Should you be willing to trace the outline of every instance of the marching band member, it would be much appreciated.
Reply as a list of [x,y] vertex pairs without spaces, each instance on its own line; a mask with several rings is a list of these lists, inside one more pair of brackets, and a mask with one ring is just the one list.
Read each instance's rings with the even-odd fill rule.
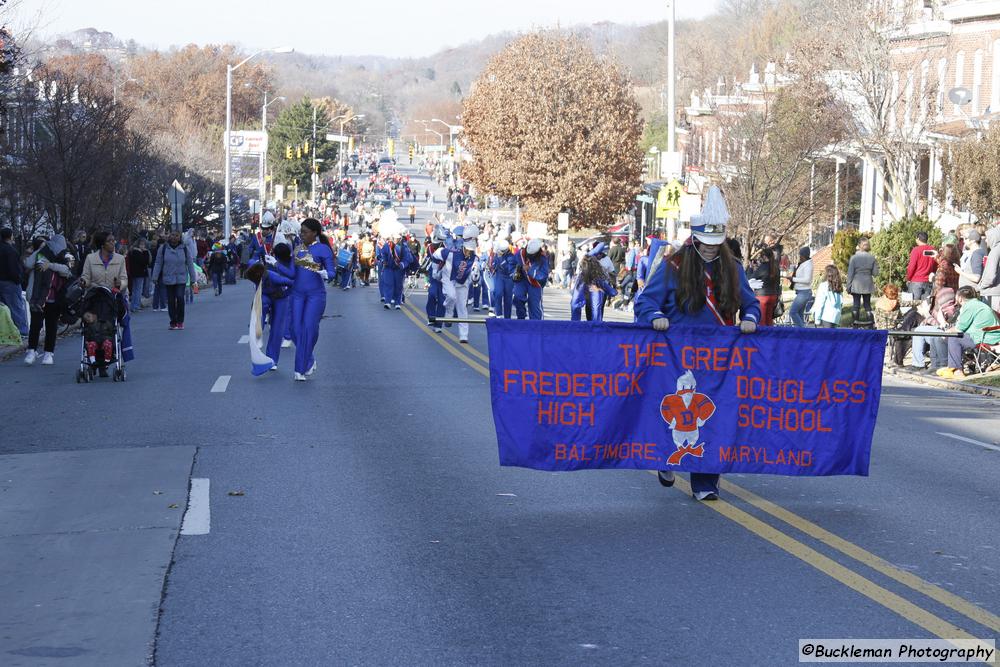
[[322,227],[318,220],[308,217],[302,223],[300,232],[302,247],[295,252],[294,272],[284,271],[273,258],[267,262],[293,280],[291,291],[292,326],[296,347],[294,380],[303,381],[317,369],[313,351],[318,340],[320,322],[326,306],[326,282],[335,274],[335,263],[328,239],[322,232]]
[[385,309],[395,308],[400,311],[403,300],[404,274],[406,269],[413,261],[412,254],[407,244],[402,241],[403,232],[401,224],[398,228],[393,228],[388,241],[381,249],[381,257],[383,269],[380,273],[380,284],[385,281],[384,296],[388,301],[383,305]]
[[[479,235],[477,229],[474,236],[464,239],[462,250],[448,249],[441,252],[445,262],[441,272],[444,297],[444,313],[451,313],[453,309],[457,312],[458,318],[467,319],[468,315],[467,305],[469,288],[472,281],[473,272],[478,271],[478,258],[475,252],[477,243],[475,237]],[[468,343],[469,323],[458,323],[460,343]]]
[[513,300],[517,315],[517,319],[524,319],[541,320],[543,315],[542,306],[542,293],[549,275],[548,259],[542,251],[542,241],[538,239],[531,239],[517,254],[518,264],[515,271],[513,294]]
[[[725,228],[730,217],[720,190],[714,185],[708,193],[701,215],[692,216],[691,225],[692,235],[683,246],[667,259],[662,258],[662,248],[651,261],[648,279],[642,292],[636,297],[634,308],[636,321],[652,326],[656,331],[666,331],[671,324],[691,324],[729,326],[736,324],[738,317],[741,332],[745,334],[755,333],[761,314],[759,303],[748,283],[743,267],[735,258],[725,241]],[[698,500],[718,500],[720,474],[691,472],[690,478],[693,495]],[[674,473],[664,469],[658,474],[661,485],[673,486]]]
[[436,320],[445,315],[445,298],[443,290],[443,272],[445,265],[444,248],[437,248],[430,256],[428,267],[428,292],[426,304],[428,323],[437,334],[442,331],[441,325]]
[[250,262],[256,262],[263,261],[265,256],[271,254],[274,241],[274,235],[276,223],[274,215],[271,211],[265,211],[261,219],[260,228],[251,240],[250,249],[251,249]]
[[492,301],[496,316],[510,319],[512,314],[512,306],[514,285],[512,277],[519,260],[510,250],[510,245],[506,239],[499,238],[494,245],[494,252],[490,268],[493,275],[494,287],[494,292]]
[[[480,301],[482,308],[489,312],[493,311],[492,299],[494,288],[494,277],[489,269],[492,252],[492,243],[487,235],[480,235],[479,258],[480,262]],[[478,303],[474,300],[474,306]],[[477,306],[476,311],[480,310]]]
[[595,254],[596,248],[583,257],[579,271],[575,277],[572,285],[571,304],[571,321],[580,321],[585,313],[587,321],[603,322],[603,318],[605,305],[608,299],[616,295],[618,291],[611,285],[608,275]]

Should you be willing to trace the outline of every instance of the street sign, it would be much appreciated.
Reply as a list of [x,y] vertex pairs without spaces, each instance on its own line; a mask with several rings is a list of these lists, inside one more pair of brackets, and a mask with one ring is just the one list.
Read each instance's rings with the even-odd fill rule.
[[680,213],[682,188],[680,182],[675,179],[660,189],[657,200],[656,215],[657,218],[665,218],[676,219]]
[[[229,146],[231,155],[235,156],[256,155],[266,154],[268,145],[267,133],[262,131],[231,131],[228,135]],[[224,137],[224,147],[226,140]]]
[[557,217],[557,231],[569,231],[569,212],[560,212]]
[[346,135],[336,134],[326,134],[325,139],[329,142],[344,143],[348,142],[348,138]]
[[648,195],[639,195],[636,197],[636,201],[646,204],[653,204],[656,200],[652,197]]
[[167,192],[167,197],[171,206],[171,228],[177,230],[182,230],[182,222],[183,208],[186,197],[186,195],[181,184],[175,179]]

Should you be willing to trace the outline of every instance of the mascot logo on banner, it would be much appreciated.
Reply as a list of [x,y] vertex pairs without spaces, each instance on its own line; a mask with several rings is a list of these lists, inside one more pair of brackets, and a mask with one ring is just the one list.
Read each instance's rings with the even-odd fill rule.
[[689,369],[677,379],[676,392],[664,396],[660,404],[660,415],[670,428],[676,449],[667,459],[667,465],[679,465],[687,454],[700,459],[704,456],[704,443],[699,441],[700,428],[712,417],[717,407],[709,396],[697,392],[697,382]]

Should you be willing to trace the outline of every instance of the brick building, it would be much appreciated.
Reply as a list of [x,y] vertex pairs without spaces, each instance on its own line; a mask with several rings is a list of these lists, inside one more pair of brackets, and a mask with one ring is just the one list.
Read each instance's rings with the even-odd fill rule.
[[[898,135],[898,140],[911,146],[912,159],[905,176],[910,180],[905,203],[893,197],[886,187],[883,162],[868,155],[864,160],[860,226],[863,231],[876,231],[893,219],[906,215],[905,205],[913,211],[924,211],[944,229],[948,230],[969,219],[968,213],[955,210],[948,196],[940,197],[938,187],[942,180],[941,159],[950,144],[987,126],[992,113],[1000,110],[1000,0],[893,0],[895,26],[889,34],[893,66],[889,99],[894,111],[888,116],[889,128]],[[948,94],[957,89],[963,91],[964,98]]]

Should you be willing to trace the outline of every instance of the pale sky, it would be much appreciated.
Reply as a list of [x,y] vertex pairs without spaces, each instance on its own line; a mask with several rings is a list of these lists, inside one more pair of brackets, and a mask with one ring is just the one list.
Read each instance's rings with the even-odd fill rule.
[[[617,3],[604,0],[380,0],[367,2],[336,0],[172,0],[20,0],[11,27],[36,24],[38,33],[49,36],[89,27],[111,32],[124,41],[131,38],[145,46],[161,48],[192,43],[236,43],[251,49],[290,44],[299,52],[334,55],[423,56],[498,32],[609,21],[626,24],[649,24],[666,17],[669,0],[639,0]],[[699,18],[713,10],[719,0],[678,0],[678,18]]]

